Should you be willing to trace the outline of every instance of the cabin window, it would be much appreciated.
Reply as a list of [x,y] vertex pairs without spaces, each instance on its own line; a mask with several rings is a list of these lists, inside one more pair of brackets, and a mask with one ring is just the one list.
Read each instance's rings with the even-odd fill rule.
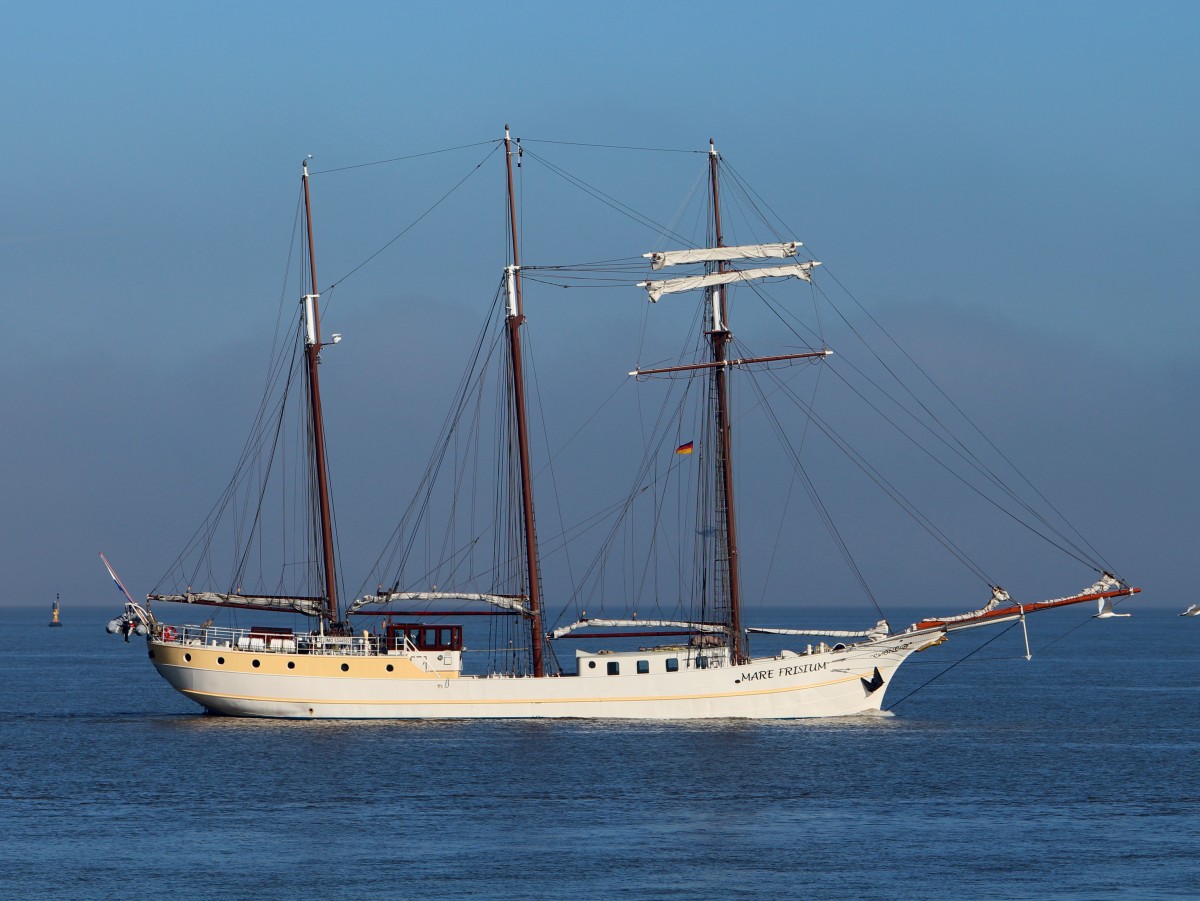
[[648,674],[650,670],[649,661],[647,660],[639,660],[637,663],[637,674]]
[[619,675],[619,662],[615,661],[611,661],[607,663],[607,675]]
[[668,658],[666,661],[666,672],[677,672],[679,668],[679,660],[676,658]]

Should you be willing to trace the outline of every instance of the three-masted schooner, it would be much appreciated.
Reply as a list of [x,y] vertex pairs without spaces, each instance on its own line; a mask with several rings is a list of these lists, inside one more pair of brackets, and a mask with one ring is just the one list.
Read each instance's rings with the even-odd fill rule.
[[[510,258],[504,270],[502,305],[516,468],[512,501],[518,577],[507,592],[390,587],[341,604],[318,365],[323,346],[308,165],[302,167],[304,224],[310,270],[299,316],[308,417],[307,439],[314,509],[312,545],[322,591],[312,596],[205,590],[150,594],[146,603],[126,602],[125,633],[145,630],[150,661],[171,686],[212,713],[241,716],[305,718],[641,718],[652,719],[836,717],[879,711],[896,670],[911,654],[944,641],[949,632],[1020,620],[1039,611],[1133,594],[1139,591],[1101,569],[1095,583],[1076,595],[1019,604],[997,586],[982,609],[921,621],[895,632],[885,619],[860,632],[747,627],[743,620],[730,384],[736,370],[800,360],[821,360],[829,349],[742,358],[732,352],[728,295],[734,286],[788,278],[811,282],[819,262],[795,260],[800,242],[727,245],[721,226],[721,157],[710,142],[708,153],[709,246],[649,253],[652,276],[639,283],[653,303],[674,293],[702,292],[704,360],[635,370],[631,376],[703,379],[710,410],[704,464],[711,467],[710,514],[704,540],[713,562],[704,590],[713,597],[702,616],[686,619],[585,616],[548,631],[535,516],[534,479],[522,338],[525,314],[513,163],[516,150],[507,128],[501,146],[505,154]],[[437,607],[478,603],[522,623],[528,651],[520,666],[473,675],[464,670],[464,631],[454,612]],[[311,629],[168,623],[151,612],[151,602],[288,612],[310,618]],[[658,637],[662,642],[645,647],[575,652],[573,672],[558,665],[549,644],[592,628],[617,630],[600,636]],[[750,632],[792,635],[816,642],[756,659],[747,650]],[[702,273],[661,279],[653,275],[674,266],[702,267]],[[383,627],[356,629],[349,624],[368,614],[383,616]]]

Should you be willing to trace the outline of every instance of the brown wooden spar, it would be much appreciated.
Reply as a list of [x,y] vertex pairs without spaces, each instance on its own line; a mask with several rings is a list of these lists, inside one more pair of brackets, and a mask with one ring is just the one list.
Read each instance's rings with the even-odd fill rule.
[[629,376],[642,376],[708,369],[720,367],[732,367],[829,356],[832,352],[826,349],[821,351],[768,356],[755,358],[727,359],[717,362],[710,362],[652,369],[630,371]]
[[531,633],[531,650],[534,677],[544,676],[542,614],[540,600],[540,583],[532,485],[532,471],[529,446],[520,334],[520,328],[524,322],[518,237],[513,176],[511,138],[506,124],[504,141],[506,154],[507,190],[512,248],[512,264],[509,270],[509,307],[506,322],[510,344],[510,359],[514,409],[517,431],[528,588],[528,617]]
[[1123,587],[1114,590],[1086,593],[1065,598],[1020,604],[1011,602],[1005,606],[983,611],[973,616],[950,620],[938,619],[927,619],[915,624],[914,630],[922,630],[942,627],[948,632],[986,624],[993,624],[1012,619],[1017,619],[1034,612],[1109,598],[1129,596],[1142,592],[1140,587]]
[[314,235],[307,162],[302,163],[302,177],[310,268],[310,294],[305,296],[305,338],[312,425],[312,454],[319,509],[320,545],[318,549],[323,565],[326,601],[329,619],[333,622],[339,622],[340,614],[337,594],[331,507],[327,474],[326,451],[318,372],[319,355],[321,350],[318,284],[314,247]]
[[[727,572],[727,609],[728,633],[732,662],[736,665],[747,661],[741,624],[739,567],[733,481],[731,423],[729,414],[727,349],[731,336],[728,327],[726,293],[722,287],[714,286],[709,289],[711,326],[710,337],[714,390],[720,499],[718,503],[718,516],[724,519],[717,527],[723,526]],[[721,222],[718,168],[719,157],[710,139],[710,179],[715,247],[724,247]],[[717,272],[722,273],[729,271],[728,263],[723,260],[717,263]]]

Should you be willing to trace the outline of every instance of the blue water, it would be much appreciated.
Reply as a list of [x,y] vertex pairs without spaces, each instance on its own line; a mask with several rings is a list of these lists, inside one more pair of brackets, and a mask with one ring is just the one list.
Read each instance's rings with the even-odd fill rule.
[[[894,716],[829,722],[670,724],[558,722],[321,723],[231,720],[206,716],[153,673],[142,642],[125,643],[102,630],[113,610],[64,609],[65,628],[49,629],[47,610],[3,610],[7,640],[0,656],[0,898],[602,898],[930,898],[1082,899],[1200,898],[1200,620],[1131,605],[1134,618],[1083,623],[1087,615],[1061,610],[1031,619],[1035,658],[1024,662],[1018,630],[1007,634],[901,703]],[[892,703],[947,668],[989,629],[915,657],[889,689]]]

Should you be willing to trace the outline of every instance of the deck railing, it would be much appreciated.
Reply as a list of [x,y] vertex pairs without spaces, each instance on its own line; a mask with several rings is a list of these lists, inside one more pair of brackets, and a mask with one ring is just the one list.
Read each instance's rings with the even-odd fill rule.
[[187,646],[225,648],[263,653],[304,653],[318,655],[375,655],[386,651],[384,636],[374,635],[325,635],[309,632],[285,632],[253,628],[234,628],[200,625],[164,625],[158,633],[158,639],[167,643]]

